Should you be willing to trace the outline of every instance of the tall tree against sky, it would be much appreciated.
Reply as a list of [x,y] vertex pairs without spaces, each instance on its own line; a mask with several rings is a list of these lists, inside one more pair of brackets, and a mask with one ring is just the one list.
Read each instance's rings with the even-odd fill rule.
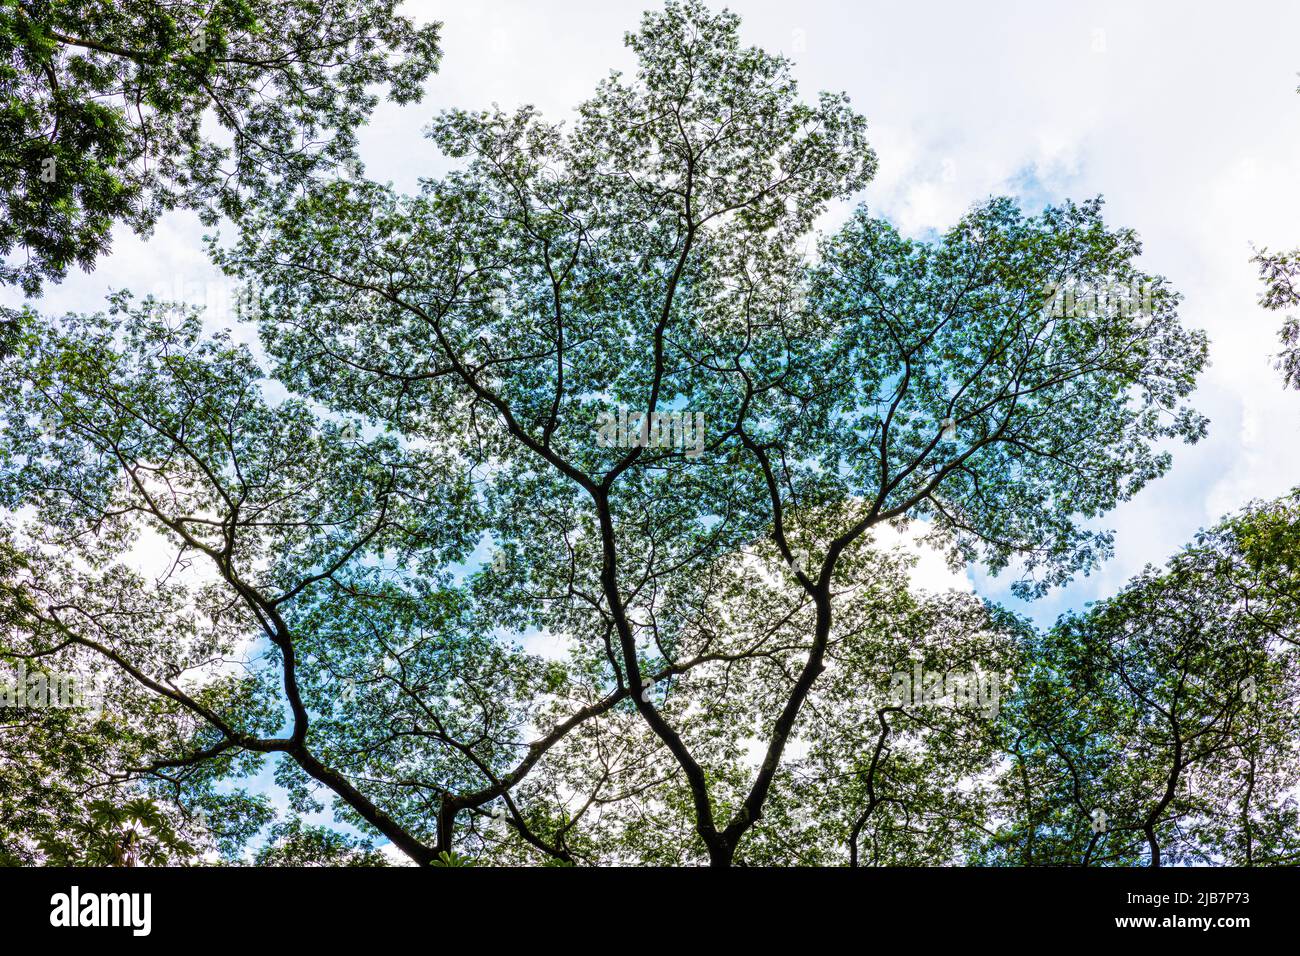
[[[1206,362],[1206,336],[1183,326],[1169,282],[1140,270],[1136,233],[1106,225],[1098,199],[1028,213],[1005,197],[982,201],[945,232],[911,239],[861,205],[828,235],[815,227],[833,204],[851,201],[877,170],[864,122],[841,93],[802,99],[786,59],[741,44],[736,15],[671,1],[626,38],[638,68],[606,78],[566,125],[531,110],[439,113],[428,136],[455,168],[408,196],[346,168],[376,80],[407,100],[437,61],[436,31],[397,19],[392,3],[312,5],[291,0],[273,38],[254,5],[217,3],[203,30],[168,7],[68,5],[115,27],[113,49],[23,5],[6,8],[7,84],[39,94],[7,107],[38,150],[101,134],[69,197],[9,194],[12,236],[51,202],[83,225],[5,276],[29,287],[97,254],[113,218],[143,228],[174,201],[232,217],[233,233],[210,240],[216,262],[247,284],[241,314],[261,335],[255,349],[183,306],[116,293],[97,315],[6,310],[0,353],[0,659],[100,678],[104,711],[1,714],[0,859],[11,862],[239,857],[263,833],[254,862],[376,864],[379,836],[417,863],[1003,864],[1282,863],[1297,860],[1296,760],[1296,500],[1255,503],[1101,603],[1043,632],[971,594],[919,594],[886,535],[911,525],[953,562],[1014,575],[1013,593],[1034,598],[1100,566],[1113,549],[1104,516],[1170,469],[1174,443],[1199,441],[1208,423],[1187,401]],[[999,679],[1001,704],[967,698],[947,708],[892,697],[898,675]],[[123,59],[149,113],[98,112],[109,65]],[[201,137],[197,113],[225,102],[237,118],[230,154]],[[290,807],[282,818],[246,781],[271,763]],[[1271,297],[1287,302],[1291,260],[1272,260]],[[281,96],[245,99],[254,84],[279,79]],[[326,796],[342,828],[310,821]]]
[[211,3],[159,3],[148,0],[4,0],[0,14],[0,284],[20,284],[28,295],[38,294],[43,280],[60,280],[72,264],[88,270],[107,249],[115,222],[147,234],[163,210],[184,206],[200,209],[207,220],[238,214],[248,200],[323,170],[356,161],[355,134],[378,102],[377,85],[399,104],[420,100],[423,82],[439,64],[439,24],[417,26],[397,12],[398,0],[217,0]]
[[[989,200],[934,242],[911,241],[861,209],[807,261],[806,237],[828,201],[850,197],[875,170],[863,123],[839,94],[803,104],[783,58],[740,46],[736,16],[671,2],[627,38],[640,63],[634,77],[610,76],[567,131],[529,111],[441,114],[430,137],[463,166],[408,197],[371,182],[326,183],[283,210],[252,211],[234,248],[216,250],[219,262],[261,288],[253,313],[283,383],[340,412],[362,415],[413,442],[455,446],[481,479],[488,526],[502,557],[494,585],[522,624],[588,635],[590,667],[617,690],[631,688],[637,713],[675,763],[699,843],[711,863],[728,866],[760,817],[837,630],[836,600],[874,526],[921,517],[955,560],[982,560],[995,571],[1019,563],[1022,593],[1039,593],[1104,559],[1111,540],[1093,521],[1170,467],[1166,439],[1198,440],[1207,423],[1183,404],[1205,359],[1205,337],[1179,325],[1176,293],[1133,265],[1141,248],[1131,231],[1106,229],[1096,200],[1024,217],[1009,200]],[[654,675],[712,644],[709,620],[685,612],[726,562],[753,550],[784,575],[796,604],[777,619],[803,625],[806,641],[767,659],[754,714],[760,756],[751,771],[731,773],[737,744]],[[655,415],[700,414],[707,430],[697,450],[679,447]],[[627,408],[647,436],[602,433],[598,423]],[[1053,288],[1077,290],[1070,309],[1050,308]],[[1144,307],[1101,290],[1147,288]]]

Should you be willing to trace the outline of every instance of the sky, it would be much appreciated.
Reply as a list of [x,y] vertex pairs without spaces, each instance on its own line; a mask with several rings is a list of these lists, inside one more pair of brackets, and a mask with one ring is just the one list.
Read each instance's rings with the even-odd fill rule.
[[[1140,268],[1164,275],[1183,296],[1182,319],[1209,334],[1211,362],[1192,403],[1212,420],[1208,437],[1196,446],[1175,446],[1172,471],[1100,522],[1116,531],[1116,556],[1100,571],[1028,606],[1009,598],[1006,578],[990,580],[976,568],[953,574],[932,557],[923,561],[916,579],[929,588],[955,584],[1007,602],[1047,625],[1058,614],[1112,594],[1147,563],[1160,564],[1202,528],[1252,499],[1276,497],[1300,482],[1300,393],[1285,391],[1272,363],[1282,316],[1262,310],[1251,246],[1300,247],[1300,48],[1300,2],[1189,3],[869,2],[733,0],[745,42],[790,55],[804,95],[843,90],[867,120],[880,171],[858,200],[917,238],[950,226],[970,205],[994,195],[1013,195],[1032,213],[1050,202],[1104,195],[1107,223],[1135,228],[1145,244]],[[449,167],[421,131],[438,109],[534,104],[546,117],[565,120],[610,69],[633,69],[622,35],[636,26],[649,0],[551,0],[544,2],[406,0],[402,11],[420,21],[443,20],[444,60],[420,105],[381,106],[359,139],[367,176],[407,189]],[[92,274],[76,274],[46,292],[41,309],[96,311],[110,289],[127,288],[208,305],[217,324],[228,318],[230,290],[206,261],[196,216],[170,213],[147,242],[122,231]],[[850,207],[844,205],[823,218],[832,229]]]

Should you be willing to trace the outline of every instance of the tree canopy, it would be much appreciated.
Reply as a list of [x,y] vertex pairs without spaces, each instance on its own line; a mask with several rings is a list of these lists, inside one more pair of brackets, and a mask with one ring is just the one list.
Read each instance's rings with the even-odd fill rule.
[[[1300,250],[1278,253],[1261,250],[1254,258],[1266,289],[1260,300],[1265,308],[1276,311],[1300,305],[1300,291],[1296,284],[1300,271]],[[1278,334],[1283,349],[1278,353],[1276,366],[1283,376],[1285,387],[1300,388],[1300,317],[1287,315]]]
[[379,101],[373,87],[384,85],[396,103],[419,101],[424,81],[439,63],[438,24],[419,27],[395,12],[399,0],[219,0],[204,4],[147,2],[143,0],[7,0],[0,12],[0,155],[4,186],[0,220],[0,281],[36,295],[44,279],[61,280],[71,264],[89,270],[108,247],[112,227],[118,221],[146,234],[164,209],[195,206],[212,222],[221,213],[237,216],[252,198],[355,159],[355,133]]
[[[9,630],[0,655],[103,673],[123,743],[73,760],[78,787],[157,802],[159,842],[238,859],[255,834],[269,835],[255,862],[373,864],[381,836],[415,862],[911,865],[1280,862],[1294,855],[1295,500],[1253,505],[1114,597],[1045,631],[972,594],[914,589],[907,554],[884,546],[891,532],[917,528],[952,560],[1015,575],[1015,592],[1030,598],[1095,569],[1113,549],[1103,516],[1169,470],[1173,443],[1199,441],[1208,423],[1187,401],[1206,360],[1206,336],[1181,324],[1171,284],[1140,269],[1137,234],[1105,224],[1099,198],[1026,213],[1006,197],[981,202],[942,235],[914,240],[860,205],[829,235],[813,230],[829,203],[853,199],[877,168],[864,121],[841,93],[802,99],[786,59],[741,44],[736,16],[672,1],[626,37],[639,67],[604,80],[568,126],[531,110],[440,113],[428,136],[458,166],[410,195],[357,176],[303,178],[274,202],[238,206],[234,236],[212,238],[214,260],[249,287],[242,316],[261,336],[252,349],[183,306],[117,293],[102,314],[13,313],[0,384],[8,395],[0,438],[0,503],[7,511],[0,575]],[[272,760],[293,812],[273,822],[265,798],[233,787]],[[306,822],[326,798],[353,835]]]
[[1026,808],[1018,823],[998,836],[997,857],[1021,864],[1159,863],[1251,865],[1295,863],[1300,845],[1294,782],[1298,772],[1297,698],[1298,582],[1295,557],[1300,539],[1300,498],[1295,493],[1279,501],[1255,503],[1199,536],[1162,569],[1149,568],[1115,596],[1079,614],[1067,615],[1036,643],[1009,715],[1010,750],[1021,772],[1005,774],[1007,812]]

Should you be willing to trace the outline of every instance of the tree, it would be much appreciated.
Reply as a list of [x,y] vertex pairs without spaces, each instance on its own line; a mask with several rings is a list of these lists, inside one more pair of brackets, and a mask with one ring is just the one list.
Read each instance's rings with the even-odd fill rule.
[[[209,223],[221,214],[238,215],[248,202],[325,169],[354,161],[355,132],[378,103],[371,87],[385,84],[396,103],[419,101],[422,81],[438,66],[438,24],[417,27],[396,13],[397,0],[221,0],[208,4],[163,4],[131,0],[6,0],[0,15],[0,163],[4,182],[0,229],[0,283],[21,285],[28,295],[37,295],[43,279],[61,280],[72,263],[88,270],[107,249],[114,222],[147,234],[162,211],[181,205],[200,209]],[[204,126],[214,119],[224,134],[214,138]]]
[[[330,788],[353,821],[377,831],[421,863],[450,850],[455,817],[504,796],[529,768],[576,725],[615,706],[627,692],[598,693],[497,642],[466,597],[440,570],[472,550],[481,521],[467,482],[448,454],[399,447],[393,438],[362,439],[346,425],[320,420],[299,400],[272,405],[259,392],[262,373],[245,348],[203,336],[197,312],[121,295],[108,314],[48,321],[27,311],[17,355],[3,367],[12,402],[5,408],[3,495],[8,508],[35,510],[12,530],[19,559],[4,566],[3,590],[15,635],[7,655],[70,664],[84,658],[106,662],[135,690],[134,707],[154,710],[153,759],[120,769],[126,778],[164,783],[184,802],[213,804],[212,780],[251,772],[261,754],[285,755],[279,771],[301,810],[310,804],[309,783]],[[169,557],[153,582],[130,567],[133,552],[147,542]],[[525,745],[516,740],[524,726],[547,726],[553,726]],[[206,564],[206,577],[185,574],[196,560]],[[246,678],[231,670],[240,661],[251,667]],[[517,814],[512,825],[532,835]]]
[[1160,570],[1148,568],[1118,595],[1080,614],[1067,615],[1037,644],[1011,714],[1017,772],[1005,775],[1006,811],[1017,824],[1000,838],[998,858],[1021,864],[1192,864],[1263,865],[1294,863],[1300,850],[1300,808],[1291,792],[1300,764],[1298,740],[1300,591],[1294,562],[1300,543],[1300,496],[1293,494],[1278,501],[1253,504],[1204,533]]
[[998,795],[996,785],[1003,756],[1001,710],[1016,692],[1022,652],[1033,629],[970,594],[958,592],[930,595],[910,593],[903,568],[896,568],[882,593],[856,596],[838,612],[860,622],[827,648],[827,672],[810,696],[799,737],[807,746],[807,755],[786,761],[761,822],[740,852],[745,862],[865,866],[941,866],[973,862],[987,839]]
[[258,851],[254,863],[259,866],[313,866],[336,865],[361,866],[382,866],[387,864],[387,860],[366,841],[358,841],[324,827],[305,824],[299,817],[272,826],[267,843]]
[[[20,637],[27,610],[6,587],[0,586],[0,819],[0,864],[133,865],[137,862],[187,862],[217,839],[247,840],[265,803],[239,792],[218,797],[197,780],[191,790],[198,798],[187,807],[177,804],[169,786],[143,791],[130,771],[175,740],[178,729],[149,697],[134,693],[131,684],[115,678],[109,662],[93,656],[42,652]],[[31,562],[8,534],[0,542],[0,580],[7,584],[30,573]],[[226,821],[220,828],[207,827],[201,822],[205,809]],[[206,782],[229,773],[231,766],[209,767]],[[47,707],[52,696],[66,698]],[[50,689],[57,679],[63,685],[58,691]]]
[[[1260,276],[1265,285],[1265,291],[1261,297],[1261,304],[1267,309],[1276,311],[1300,305],[1300,286],[1296,283],[1300,276],[1300,249],[1279,253],[1271,253],[1266,249],[1260,249],[1251,260],[1258,266]],[[1300,389],[1300,317],[1288,314],[1278,335],[1283,348],[1277,357],[1276,367],[1282,372],[1285,387]]]
[[153,802],[144,798],[136,798],[120,807],[108,801],[94,801],[89,804],[89,820],[74,828],[72,841],[46,840],[42,846],[47,864],[62,866],[112,866],[161,865],[194,858],[195,850],[175,833],[167,818]]
[[[1252,260],[1258,265],[1261,278],[1267,288],[1261,299],[1261,304],[1269,310],[1279,310],[1300,305],[1300,291],[1297,287],[1297,279],[1300,275],[1300,249],[1282,253],[1269,253],[1266,249],[1258,252]],[[1276,367],[1282,372],[1285,386],[1291,388],[1300,388],[1300,317],[1287,315],[1278,336],[1283,347],[1277,358]]]
[[[1109,552],[1110,537],[1085,525],[1169,468],[1159,441],[1200,438],[1206,422],[1183,404],[1206,357],[1204,336],[1179,326],[1176,294],[1132,265],[1141,248],[1132,231],[1105,229],[1098,200],[1023,217],[1010,200],[990,200],[935,242],[911,241],[860,209],[808,264],[801,241],[829,200],[851,196],[875,169],[861,120],[842,97],[823,94],[816,107],[800,103],[786,60],[739,45],[737,18],[690,3],[648,14],[628,42],[641,61],[635,79],[608,78],[568,132],[530,111],[442,114],[430,134],[463,168],[407,197],[374,183],[325,183],[286,208],[250,214],[234,247],[214,250],[223,265],[261,288],[252,310],[282,382],[339,412],[362,415],[413,442],[452,446],[485,481],[486,523],[503,557],[495,586],[516,622],[585,640],[589,670],[622,694],[632,687],[635,711],[673,761],[700,849],[723,866],[760,819],[835,632],[839,570],[879,524],[924,517],[955,560],[980,558],[996,570],[1021,560],[1030,594],[1092,567]],[[711,619],[693,614],[735,591],[716,575],[763,539],[802,603],[749,615],[749,627],[800,619],[806,629],[758,715],[757,766],[733,773],[737,740],[659,685],[659,674],[717,646]],[[1106,290],[1146,287],[1145,307]],[[1072,291],[1070,308],[1052,307],[1054,288]]]
[[[1111,538],[1094,520],[1169,468],[1168,439],[1198,440],[1206,422],[1184,403],[1205,360],[1205,337],[1179,325],[1176,293],[1133,266],[1141,247],[1132,231],[1107,229],[1097,200],[1023,215],[1009,199],[990,199],[933,242],[908,239],[862,208],[806,257],[806,239],[829,201],[851,197],[875,170],[863,123],[840,94],[802,102],[786,60],[740,44],[736,16],[671,2],[627,38],[640,62],[635,78],[609,77],[567,131],[525,110],[441,114],[430,134],[462,167],[410,197],[365,180],[306,181],[282,203],[249,205],[218,261],[250,284],[246,317],[258,323],[269,369],[225,335],[205,336],[195,312],[119,293],[103,315],[13,314],[0,379],[9,398],[0,439],[0,493],[17,559],[0,576],[17,654],[108,665],[136,712],[162,715],[125,779],[188,810],[218,798],[212,782],[273,760],[299,818],[327,791],[340,820],[430,866],[495,861],[735,863],[791,860],[791,830],[811,837],[810,859],[869,862],[947,862],[974,857],[987,836],[1000,728],[978,705],[894,707],[881,695],[916,652],[924,672],[1014,674],[1024,626],[971,598],[909,595],[903,563],[873,546],[881,527],[921,519],[952,560],[1023,570],[1018,590],[1036,594],[1105,559]],[[279,830],[288,857],[343,860],[365,848]],[[265,818],[265,807],[235,800],[225,852]],[[146,547],[165,559],[151,577],[132,567]],[[523,650],[538,635],[561,645],[550,660]]]

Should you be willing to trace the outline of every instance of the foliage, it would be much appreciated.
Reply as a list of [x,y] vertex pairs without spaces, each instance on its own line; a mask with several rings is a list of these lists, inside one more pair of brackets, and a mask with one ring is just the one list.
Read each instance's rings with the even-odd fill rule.
[[164,864],[178,858],[183,860],[194,854],[195,849],[179,838],[164,815],[152,801],[141,797],[119,806],[107,801],[94,801],[88,805],[88,819],[73,829],[70,841],[48,838],[41,844],[47,864],[60,866],[127,866]]
[[369,841],[355,839],[325,827],[306,824],[297,816],[271,826],[265,845],[255,854],[254,863],[259,866],[386,866],[387,861],[383,854],[375,850]]
[[[810,264],[797,250],[827,201],[850,196],[875,169],[861,120],[838,95],[802,105],[784,59],[739,46],[734,16],[672,3],[627,40],[641,61],[634,81],[611,76],[583,106],[571,132],[531,112],[443,113],[429,135],[463,166],[409,197],[372,183],[326,183],[289,206],[250,217],[234,247],[214,250],[226,267],[260,288],[251,310],[282,382],[339,412],[361,414],[417,443],[452,444],[476,472],[491,476],[484,508],[502,562],[485,586],[511,624],[581,637],[589,671],[616,688],[643,686],[646,669],[735,651],[752,632],[738,626],[723,646],[712,626],[718,605],[741,600],[748,629],[794,620],[803,631],[781,685],[744,718],[763,728],[759,771],[741,784],[727,709],[702,722],[668,700],[634,698],[638,713],[676,765],[697,833],[715,862],[727,863],[762,813],[787,743],[823,667],[833,629],[840,568],[874,525],[923,517],[955,561],[981,559],[995,571],[1020,561],[1025,593],[1038,593],[1105,558],[1111,538],[1091,521],[1168,469],[1167,438],[1199,439],[1206,422],[1183,404],[1205,359],[1205,337],[1178,324],[1176,294],[1132,265],[1141,248],[1131,231],[1106,229],[1096,201],[1023,216],[1008,199],[981,205],[934,243],[909,240],[860,209]],[[642,414],[699,413],[708,432],[698,444],[598,441],[597,422],[620,407]],[[1057,285],[1152,287],[1146,312],[1112,302],[1061,312],[1045,307]],[[769,596],[744,576],[736,558],[758,542],[765,560],[804,569],[784,579],[796,592]]]
[[[370,841],[382,836],[417,863],[659,864],[1133,862],[1163,843],[1181,803],[1151,794],[1143,774],[1182,774],[1188,761],[1228,782],[1230,760],[1254,760],[1258,782],[1237,818],[1187,803],[1171,853],[1181,860],[1249,829],[1247,860],[1285,858],[1288,809],[1275,785],[1287,765],[1289,658],[1262,634],[1233,643],[1238,576],[1210,558],[1240,544],[1272,582],[1289,573],[1294,537],[1289,512],[1205,539],[1205,563],[1142,578],[1112,602],[1042,634],[971,595],[915,593],[906,556],[883,546],[889,531],[922,527],[952,561],[1017,572],[1016,590],[1030,597],[1097,567],[1112,545],[1098,519],[1169,469],[1171,440],[1198,441],[1207,422],[1186,403],[1206,359],[1205,337],[1179,323],[1177,293],[1137,267],[1138,237],[1104,223],[1099,199],[1026,214],[1007,198],[981,203],[941,236],[911,240],[861,206],[830,236],[812,232],[829,203],[851,199],[876,170],[864,123],[841,94],[801,100],[786,59],[741,45],[736,16],[671,2],[627,38],[639,68],[604,80],[568,129],[530,110],[441,113],[429,134],[458,167],[409,195],[359,178],[302,181],[272,201],[240,205],[235,237],[211,241],[218,262],[253,288],[244,317],[261,333],[259,353],[182,307],[117,293],[100,315],[9,314],[1,358],[0,492],[9,550],[0,580],[15,655],[100,666],[113,675],[119,717],[135,735],[112,771],[87,767],[95,785],[121,780],[209,818],[203,838],[229,860],[270,821],[267,805],[221,785],[271,763],[291,805],[255,861],[280,864],[378,863]],[[891,700],[896,675],[911,672],[999,678],[1002,702]],[[1171,627],[1179,607],[1204,593],[1222,630]],[[1076,811],[1101,799],[1116,812],[1114,835],[1094,841]],[[1226,691],[1250,672],[1271,709],[1248,708]],[[1148,287],[1143,308],[1083,290]],[[306,825],[329,798],[338,828]],[[1053,308],[1059,288],[1080,289],[1079,307]]]
[[[418,27],[395,12],[397,0],[218,0],[212,3],[156,3],[145,0],[5,0],[0,13],[0,165],[4,172],[3,203],[0,209],[0,283],[20,283],[28,295],[38,294],[43,279],[61,280],[72,263],[88,270],[106,250],[116,221],[147,234],[162,211],[180,205],[199,208],[210,222],[219,214],[235,215],[272,190],[354,159],[355,133],[378,102],[372,87],[385,84],[396,103],[416,102],[439,57],[437,24]],[[213,120],[222,134],[212,136]]]
[[[1065,616],[1036,646],[1011,718],[1015,733],[1010,748],[1020,772],[1006,774],[1006,811],[1017,823],[999,838],[998,858],[1021,864],[1213,864],[1246,865],[1294,863],[1300,850],[1300,808],[1291,790],[1300,767],[1298,590],[1295,560],[1300,521],[1300,494],[1274,502],[1253,504],[1197,538],[1162,570],[1148,569],[1117,595],[1082,614]],[[1103,829],[1095,825],[1098,810],[1107,818]]]
[[[1262,249],[1254,258],[1266,287],[1260,303],[1269,310],[1279,310],[1300,305],[1300,293],[1295,282],[1300,274],[1300,250],[1281,253],[1271,253]],[[1300,388],[1300,317],[1288,314],[1278,335],[1284,349],[1277,356],[1277,368],[1282,372],[1285,386],[1291,388]]]

